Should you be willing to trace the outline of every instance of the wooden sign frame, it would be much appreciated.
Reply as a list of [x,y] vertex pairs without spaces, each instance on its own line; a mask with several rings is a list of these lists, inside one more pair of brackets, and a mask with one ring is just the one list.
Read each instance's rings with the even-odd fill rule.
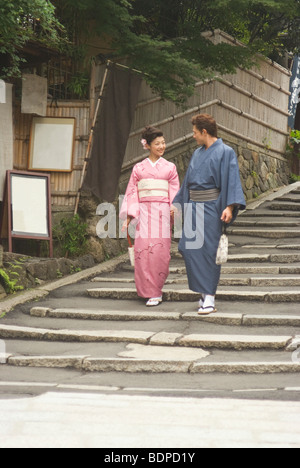
[[50,175],[33,173],[20,171],[7,171],[5,189],[3,200],[3,211],[1,229],[1,238],[8,236],[8,242],[9,252],[13,252],[13,239],[32,239],[49,241],[50,245],[49,252],[51,257],[53,257],[53,246],[52,227],[51,204]]
[[73,163],[75,143],[76,123],[76,118],[39,117],[34,117],[32,122],[30,140],[28,164],[28,170],[34,171],[57,172],[72,172],[73,168]]

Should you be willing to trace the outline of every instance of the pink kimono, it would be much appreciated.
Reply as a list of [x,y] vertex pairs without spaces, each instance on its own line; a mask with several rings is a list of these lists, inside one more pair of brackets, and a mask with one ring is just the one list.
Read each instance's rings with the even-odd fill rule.
[[180,188],[176,166],[161,157],[155,164],[146,159],[134,167],[126,192],[120,215],[120,219],[126,219],[128,215],[134,218],[137,222],[135,238],[135,278],[138,295],[143,298],[154,298],[162,296],[162,290],[169,273],[171,238],[171,227],[170,208],[174,199]]

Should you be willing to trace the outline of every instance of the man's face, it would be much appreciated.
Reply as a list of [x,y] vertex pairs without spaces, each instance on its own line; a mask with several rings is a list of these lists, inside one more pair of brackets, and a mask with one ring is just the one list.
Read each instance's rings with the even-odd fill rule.
[[199,146],[205,145],[207,140],[207,134],[206,130],[203,130],[202,132],[195,126],[193,126],[193,136]]

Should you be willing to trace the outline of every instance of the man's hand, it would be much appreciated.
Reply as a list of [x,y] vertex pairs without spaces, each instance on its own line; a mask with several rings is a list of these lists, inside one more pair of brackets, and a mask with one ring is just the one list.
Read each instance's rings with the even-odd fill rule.
[[227,224],[231,223],[231,222],[233,218],[233,211],[234,207],[233,206],[229,206],[224,210],[222,215],[221,220]]

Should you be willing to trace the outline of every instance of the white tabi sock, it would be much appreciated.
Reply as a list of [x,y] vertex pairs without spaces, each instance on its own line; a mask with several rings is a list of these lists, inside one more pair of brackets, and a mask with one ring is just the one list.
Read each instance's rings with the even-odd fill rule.
[[205,308],[210,307],[215,308],[215,296],[207,295],[205,297],[204,305],[203,303],[203,308]]

